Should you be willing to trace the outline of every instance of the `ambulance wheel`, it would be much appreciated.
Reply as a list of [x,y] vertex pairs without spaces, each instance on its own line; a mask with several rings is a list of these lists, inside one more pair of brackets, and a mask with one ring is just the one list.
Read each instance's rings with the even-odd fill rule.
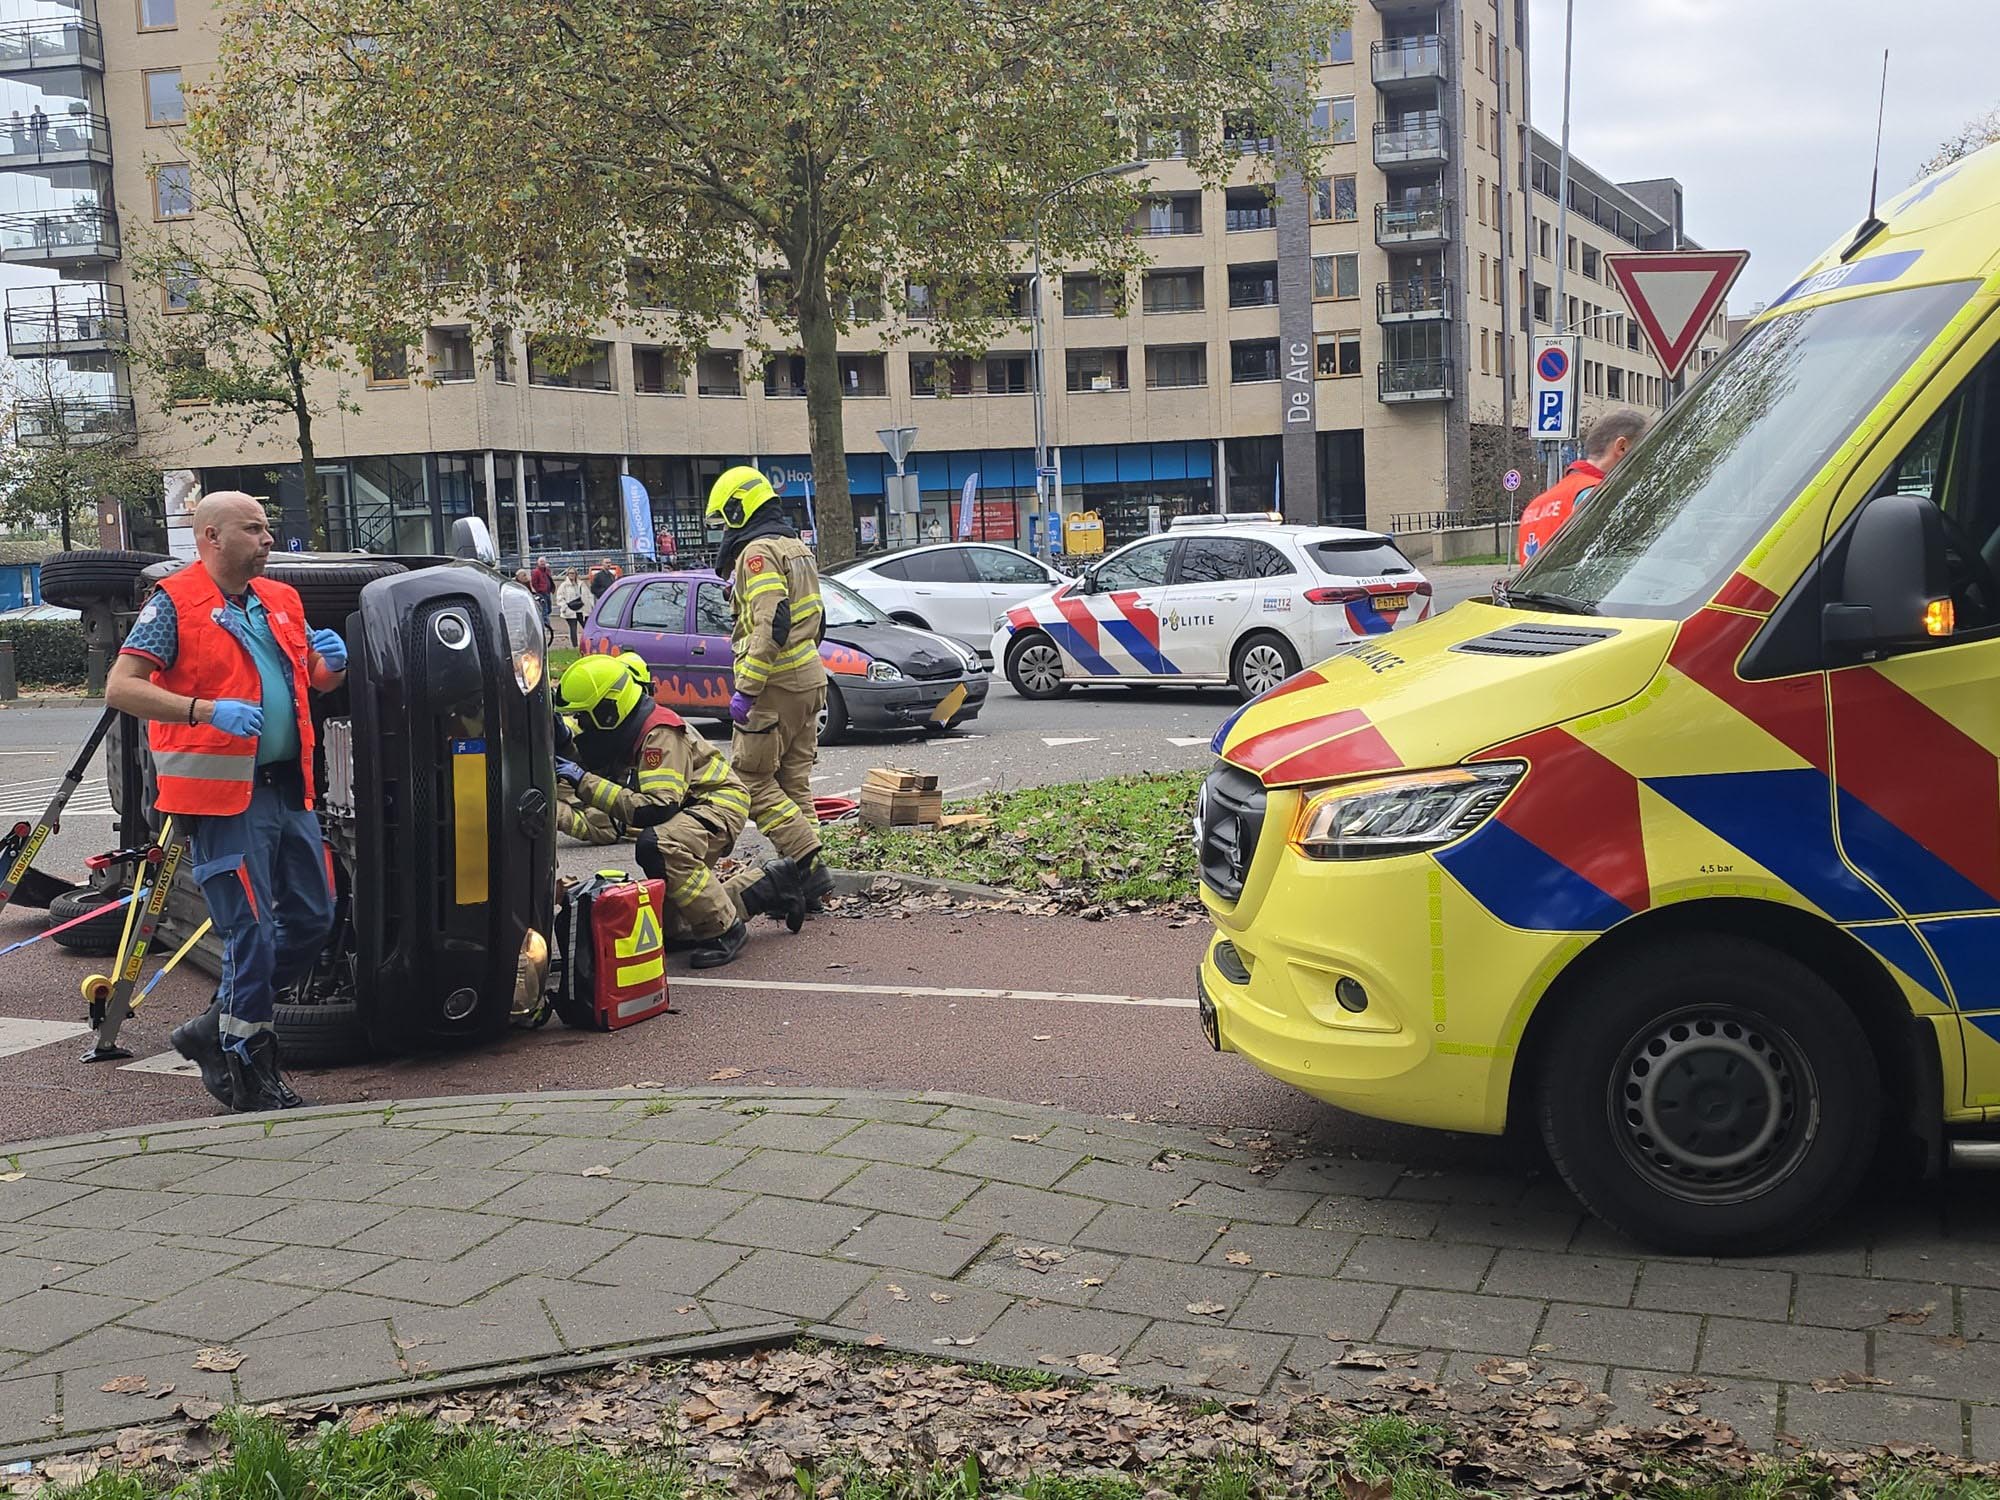
[[1043,631],[1028,631],[1018,636],[1006,651],[1005,670],[1011,684],[1020,696],[1034,700],[1052,699],[1067,691],[1069,685],[1064,679],[1061,653],[1051,638]]
[[1873,1161],[1882,1107],[1881,1079],[1864,1031],[1839,994],[1817,973],[1779,951],[1748,939],[1712,934],[1643,949],[1598,970],[1560,1017],[1542,1060],[1538,1122],[1552,1161],[1577,1197],[1612,1228],[1661,1250],[1684,1254],[1765,1254],[1804,1239],[1842,1210]]
[[126,909],[102,910],[123,897],[125,891],[84,888],[63,893],[53,898],[48,907],[50,927],[57,927],[95,911],[100,914],[65,931],[53,933],[53,942],[74,953],[95,956],[117,953],[123,935]]
[[1285,637],[1271,632],[1259,632],[1248,637],[1237,646],[1232,665],[1232,681],[1243,700],[1248,701],[1276,687],[1300,670],[1300,660],[1295,649]]
[[850,719],[842,694],[837,686],[829,683],[825,705],[821,714],[818,739],[821,744],[841,744],[849,737]]
[[276,1003],[274,1017],[282,1065],[287,1068],[315,1069],[341,1066],[361,1061],[370,1054],[370,1045],[354,1001],[326,1003]]
[[129,601],[145,569],[165,559],[161,553],[87,549],[58,553],[42,562],[40,574],[41,593],[45,602],[64,608],[80,608],[106,602],[121,604]]
[[361,591],[369,582],[408,571],[401,563],[385,559],[326,562],[272,558],[265,575],[298,591],[310,627],[345,631],[348,616],[358,608]]

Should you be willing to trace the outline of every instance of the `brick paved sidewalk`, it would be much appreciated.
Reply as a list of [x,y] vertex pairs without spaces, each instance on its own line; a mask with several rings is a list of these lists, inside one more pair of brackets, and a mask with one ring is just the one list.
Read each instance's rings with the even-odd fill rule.
[[[1614,1398],[1608,1421],[1654,1426],[1658,1388],[1691,1379],[1707,1388],[1687,1397],[1764,1449],[1785,1433],[1830,1447],[1917,1441],[1983,1459],[2000,1453],[2000,1218],[1941,1230],[1935,1203],[1880,1212],[1884,1233],[1853,1229],[1783,1260],[1723,1264],[1653,1258],[1584,1221],[1558,1183],[1411,1173],[1389,1163],[1306,1157],[1271,1164],[1247,1139],[953,1096],[624,1091],[324,1108],[0,1149],[0,1450],[0,1458],[164,1417],[182,1397],[251,1401],[434,1389],[438,1383],[800,1331],[1000,1364],[1071,1368],[1081,1354],[1115,1355],[1121,1382],[1247,1393],[1368,1387],[1354,1350],[1412,1350],[1398,1373],[1474,1381],[1490,1356],[1535,1360],[1543,1378],[1580,1378]],[[219,1343],[244,1356],[233,1374],[194,1370],[197,1350]],[[108,1393],[105,1383],[136,1374],[148,1393]],[[1985,1206],[1962,1192],[1954,1221]]]

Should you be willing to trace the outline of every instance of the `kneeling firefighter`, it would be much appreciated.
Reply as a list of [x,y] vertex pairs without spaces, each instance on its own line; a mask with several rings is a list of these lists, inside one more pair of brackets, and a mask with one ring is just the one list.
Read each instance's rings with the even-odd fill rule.
[[746,943],[748,917],[764,914],[782,917],[795,933],[804,922],[800,871],[791,860],[779,860],[766,867],[749,866],[722,883],[711,868],[733,848],[749,814],[751,798],[725,758],[674,712],[653,702],[628,664],[617,658],[590,655],[571,665],[561,677],[556,697],[557,714],[575,716],[577,728],[566,750],[558,733],[559,828],[581,842],[605,845],[635,834],[635,858],[646,876],[665,881],[669,903],[695,945],[689,960],[697,970],[731,963]]

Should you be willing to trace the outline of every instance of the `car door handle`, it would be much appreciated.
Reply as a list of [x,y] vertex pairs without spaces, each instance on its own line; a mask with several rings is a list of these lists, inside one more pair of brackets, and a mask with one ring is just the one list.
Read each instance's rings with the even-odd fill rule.
[[708,652],[704,641],[698,641],[691,647],[691,654],[698,655],[704,655]]

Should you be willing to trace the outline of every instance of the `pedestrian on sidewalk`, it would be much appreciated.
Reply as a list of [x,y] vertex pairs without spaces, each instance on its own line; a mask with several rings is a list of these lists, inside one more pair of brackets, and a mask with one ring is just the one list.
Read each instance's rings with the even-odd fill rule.
[[605,557],[598,561],[589,579],[589,590],[593,601],[602,597],[617,580],[619,575],[609,558]]
[[330,862],[313,809],[314,724],[307,691],[332,692],[345,681],[347,647],[331,629],[309,629],[300,596],[291,586],[262,577],[274,541],[262,504],[247,494],[227,490],[202,497],[192,515],[197,561],[167,576],[139,614],[108,677],[106,703],[145,721],[159,779],[154,811],[171,815],[190,838],[194,874],[224,945],[223,978],[210,1009],[170,1034],[175,1051],[198,1065],[204,1086],[226,1108],[248,1111],[298,1107],[303,1102],[283,1077],[273,1018],[274,994],[305,976],[323,948],[334,918]]
[[580,644],[580,631],[588,612],[590,601],[588,593],[577,569],[572,566],[566,568],[555,586],[554,599],[556,611],[567,625],[570,647],[577,648]]
[[1561,481],[1532,500],[1523,511],[1517,529],[1517,564],[1524,566],[1539,554],[1638,442],[1650,425],[1650,418],[1637,410],[1622,408],[1603,415],[1591,425],[1585,442],[1584,457],[1570,464]]
[[550,622],[552,614],[552,604],[555,582],[547,557],[541,556],[536,559],[530,575],[530,587],[536,597],[545,625]]

